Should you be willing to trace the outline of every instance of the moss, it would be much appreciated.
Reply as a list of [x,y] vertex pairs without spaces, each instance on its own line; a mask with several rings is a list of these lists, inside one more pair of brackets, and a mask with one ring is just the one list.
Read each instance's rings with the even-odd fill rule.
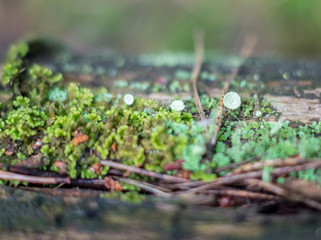
[[9,137],[15,140],[22,140],[26,141],[30,136],[34,136],[45,124],[47,117],[44,111],[43,111],[36,106],[29,106],[30,99],[23,97],[19,96],[14,100],[13,104],[15,108],[7,114],[7,116],[2,118],[0,125],[2,125],[1,129],[6,129],[0,133],[0,137]]
[[23,59],[29,51],[29,47],[27,43],[25,42],[18,42],[18,43],[11,45],[7,55],[6,63],[4,64],[2,78],[2,83],[5,87],[6,86],[13,80],[22,69],[23,67]]
[[[168,107],[151,100],[137,97],[131,106],[125,105],[120,94],[111,94],[105,87],[95,91],[78,85],[76,83],[62,84],[62,75],[42,66],[24,62],[27,51],[23,45],[10,51],[7,64],[13,62],[21,64],[14,71],[8,67],[6,81],[17,81],[16,89],[21,95],[13,94],[11,100],[1,107],[0,130],[0,149],[1,162],[12,164],[35,154],[43,153],[47,164],[44,168],[58,171],[53,164],[57,160],[65,162],[67,167],[67,174],[72,178],[103,178],[109,167],[104,167],[101,173],[92,172],[91,166],[101,160],[95,155],[96,151],[105,159],[113,159],[119,162],[164,174],[164,165],[183,159],[183,169],[191,171],[191,179],[208,181],[217,177],[212,172],[217,168],[258,156],[262,159],[275,158],[286,158],[298,155],[311,159],[321,157],[321,122],[291,128],[289,122],[268,123],[264,121],[264,117],[270,114],[277,114],[268,101],[260,98],[258,107],[253,98],[243,99],[241,106],[223,119],[221,130],[218,137],[218,142],[209,161],[202,161],[202,157],[207,151],[205,126],[209,124],[209,132],[213,131],[215,112],[220,100],[201,95],[200,100],[210,123],[198,122],[198,113],[193,97],[188,98],[184,103],[186,107],[182,112],[172,110]],[[176,73],[176,79],[169,84],[169,89],[173,92],[189,90],[181,83],[190,75],[186,70]],[[144,82],[129,83],[118,81],[118,87],[122,87],[121,83],[127,87],[144,91],[151,87]],[[296,174],[304,179],[315,180],[319,172],[304,172]],[[127,193],[121,197],[135,199],[138,189],[126,186]],[[245,122],[253,116],[257,106],[262,114],[256,122]],[[87,135],[86,141],[74,144],[73,140],[78,134]],[[33,149],[33,145],[39,137],[43,140],[42,149]],[[169,59],[153,59],[161,64],[175,64]],[[210,72],[203,72],[202,77],[209,80],[215,79]],[[12,157],[4,154],[7,148],[13,149]],[[164,90],[168,86],[161,85],[155,88]],[[83,71],[92,71],[89,66],[84,66]],[[130,178],[144,178],[131,173]],[[23,75],[14,75],[23,68]],[[241,80],[240,87],[244,85]]]

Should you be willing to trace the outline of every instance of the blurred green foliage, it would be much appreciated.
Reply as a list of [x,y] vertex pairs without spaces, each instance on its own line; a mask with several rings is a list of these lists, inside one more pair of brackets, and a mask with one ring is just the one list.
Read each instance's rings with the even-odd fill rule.
[[319,56],[321,49],[321,0],[271,0],[267,1],[247,0],[224,0],[183,0],[167,1],[133,0],[109,1],[98,0],[94,1],[74,0],[63,2],[52,0],[43,1],[39,0],[0,1],[0,28],[1,36],[0,45],[7,45],[14,40],[26,35],[51,35],[64,40],[70,45],[80,49],[98,47],[110,47],[132,52],[146,52],[164,50],[193,50],[193,40],[192,36],[195,29],[204,29],[207,49],[213,49],[236,53],[242,42],[245,34],[252,33],[258,35],[259,39],[257,54],[268,54],[288,56]]

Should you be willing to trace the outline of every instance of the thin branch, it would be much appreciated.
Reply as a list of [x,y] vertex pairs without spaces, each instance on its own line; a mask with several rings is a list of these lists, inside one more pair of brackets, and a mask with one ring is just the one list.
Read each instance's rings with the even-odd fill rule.
[[71,179],[70,184],[71,186],[76,187],[86,188],[101,189],[106,189],[105,184],[105,180],[103,179]]
[[141,189],[147,192],[149,192],[157,196],[164,198],[168,198],[172,197],[172,194],[165,192],[159,189],[151,184],[150,184],[135,180],[126,178],[122,178],[116,177],[116,179],[120,182],[126,183],[140,188]]
[[256,115],[260,108],[259,99],[258,95],[257,94],[256,92],[253,97],[254,99],[254,103],[253,116],[252,114],[253,118],[258,118],[260,117]]
[[263,190],[270,192],[294,202],[300,202],[310,207],[319,211],[321,211],[321,205],[319,202],[310,199],[306,196],[288,191],[279,186],[272,183],[263,182],[263,181],[255,179],[250,179],[246,181],[249,185],[250,184],[257,186]]
[[[250,172],[242,174],[227,176],[222,177],[215,180],[211,182],[191,189],[185,192],[191,193],[195,193],[201,191],[228,184],[232,184],[236,182],[241,181],[245,179],[258,178],[262,177],[262,175],[263,171],[253,171],[255,172]],[[286,167],[278,168],[274,169],[271,173],[272,176],[279,176],[284,174],[288,174],[292,172],[302,171],[305,170],[310,169],[317,168],[321,167],[321,161],[314,161],[314,162],[292,167]]]
[[252,162],[257,159],[262,157],[263,156],[262,154],[257,156],[256,156],[249,159],[244,160],[240,162],[231,163],[231,164],[218,168],[214,170],[214,173],[221,173],[219,172],[230,170],[241,166]]
[[42,193],[46,195],[54,196],[73,197],[80,197],[89,198],[87,197],[94,198],[98,198],[100,193],[99,191],[91,190],[87,190],[76,188],[69,189],[67,188],[58,188],[60,189],[54,188],[48,188],[32,187],[20,186],[19,188],[23,190],[34,192],[38,192]]
[[226,94],[231,83],[235,78],[238,72],[241,67],[251,54],[256,44],[256,37],[252,36],[247,36],[245,40],[245,43],[242,48],[240,54],[241,59],[239,64],[234,68],[229,78],[226,82],[222,90],[219,106],[216,118],[214,132],[209,144],[208,149],[208,156],[210,156],[213,151],[214,147],[216,144],[221,125],[224,106],[223,101],[225,94]]
[[280,159],[272,159],[257,161],[253,163],[248,163],[243,165],[238,168],[235,169],[231,172],[226,175],[230,175],[233,174],[233,175],[242,173],[255,171],[263,168],[266,166],[274,167],[278,167],[293,166],[305,163],[307,162],[307,160],[299,157],[294,157],[296,158]]
[[193,70],[191,76],[193,91],[193,96],[200,116],[202,120],[206,119],[204,111],[202,105],[200,101],[199,96],[197,89],[197,85],[198,77],[199,76],[202,64],[204,52],[204,46],[203,33],[198,31],[195,35],[194,39],[195,43],[195,62]]
[[8,173],[9,172],[11,172],[24,175],[38,176],[45,177],[50,177],[57,178],[62,177],[64,176],[60,175],[57,173],[45,171],[33,168],[22,167],[18,166],[7,166]]
[[146,176],[162,180],[166,181],[175,182],[185,182],[189,180],[182,178],[169,175],[165,174],[161,174],[143,169],[115,162],[108,160],[102,160],[101,163],[102,165],[109,166],[113,168],[126,171],[130,171],[130,172]]
[[281,200],[281,198],[277,196],[272,195],[263,193],[260,193],[242,190],[230,189],[216,189],[214,190],[207,190],[203,192],[203,191],[200,193],[205,193],[217,195],[223,195],[235,197],[247,198],[265,200]]
[[31,176],[14,173],[1,170],[0,171],[0,179],[7,180],[18,180],[22,182],[26,182],[36,184],[49,184],[70,183],[70,179],[66,177],[67,178],[55,177],[47,177]]

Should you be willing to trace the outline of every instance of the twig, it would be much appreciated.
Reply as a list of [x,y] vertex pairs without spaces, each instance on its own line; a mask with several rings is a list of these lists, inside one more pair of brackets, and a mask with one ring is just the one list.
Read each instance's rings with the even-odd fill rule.
[[[223,185],[228,184],[232,184],[236,182],[241,181],[245,179],[255,178],[259,178],[263,176],[262,175],[263,171],[253,171],[255,172],[250,172],[242,174],[227,176],[222,177],[215,180],[211,182],[191,189],[185,192],[192,193],[194,193],[212,188]],[[271,173],[272,176],[279,176],[284,174],[288,174],[292,172],[302,171],[305,170],[310,169],[317,168],[321,167],[321,161],[314,161],[314,162],[292,167],[286,167],[278,168],[274,169]]]
[[219,172],[230,170],[246,164],[250,163],[259,158],[263,156],[262,154],[257,156],[256,156],[249,159],[243,160],[244,161],[234,163],[221,167],[214,170],[214,173],[221,173]]
[[7,169],[10,172],[16,173],[24,175],[38,176],[45,177],[54,177],[54,178],[58,177],[62,177],[62,175],[60,175],[57,173],[45,171],[33,168],[29,168],[17,166],[8,166]]
[[256,115],[260,108],[259,99],[258,95],[257,94],[256,92],[253,97],[254,97],[254,103],[253,116],[252,114],[253,118],[258,118],[260,117]]
[[98,198],[100,193],[99,191],[93,190],[87,190],[76,188],[71,189],[63,188],[58,188],[60,189],[54,188],[48,188],[32,187],[20,186],[19,188],[24,190],[34,192],[38,192],[42,193],[46,195],[54,196],[73,197],[83,197]]
[[199,96],[197,89],[197,85],[198,77],[199,76],[202,64],[204,52],[204,40],[203,33],[201,32],[197,32],[194,37],[195,45],[195,62],[193,70],[191,76],[193,90],[193,94],[194,100],[198,110],[200,116],[202,120],[206,119],[204,111],[202,105],[200,101]]
[[104,188],[105,190],[105,180],[103,179],[71,179],[70,184],[70,185],[75,187],[90,188],[97,189]]
[[305,163],[307,162],[307,160],[299,157],[294,157],[296,158],[280,159],[273,159],[263,160],[252,163],[248,163],[243,165],[238,168],[235,169],[231,172],[226,175],[228,175],[235,174],[233,175],[237,174],[254,171],[264,168],[265,166],[276,167],[293,166]]
[[264,200],[281,200],[281,198],[277,196],[272,195],[263,193],[252,192],[243,190],[227,189],[216,189],[214,190],[208,190],[200,192],[202,193],[207,193],[217,195],[223,195],[236,197],[247,198],[257,199]]
[[256,37],[252,36],[247,36],[245,40],[245,43],[242,48],[240,54],[241,59],[239,64],[234,68],[229,78],[226,82],[222,90],[219,106],[216,118],[214,132],[209,144],[208,149],[208,156],[210,156],[213,151],[214,147],[216,144],[221,125],[224,105],[223,102],[224,97],[231,83],[235,78],[239,70],[244,63],[251,54],[256,44]]
[[260,180],[254,179],[250,179],[246,181],[249,184],[255,185],[264,190],[285,198],[291,201],[298,202],[300,202],[310,207],[319,211],[321,211],[321,204],[318,202],[310,199],[300,194],[290,192],[286,190],[281,187],[271,183],[264,182]]
[[70,179],[69,178],[53,177],[47,177],[31,176],[14,173],[1,170],[0,171],[0,179],[7,180],[18,180],[22,182],[26,182],[36,184],[49,184],[70,183]]
[[125,183],[141,188],[141,189],[151,193],[157,196],[164,198],[168,198],[172,196],[171,194],[163,191],[159,189],[151,184],[145,183],[135,180],[126,178],[122,178],[116,177],[117,180],[121,182]]
[[146,176],[162,180],[166,181],[175,182],[184,182],[189,181],[189,180],[182,178],[169,175],[165,174],[161,174],[143,169],[115,162],[108,160],[102,160],[101,163],[103,165],[122,170],[126,171],[130,171],[130,172]]

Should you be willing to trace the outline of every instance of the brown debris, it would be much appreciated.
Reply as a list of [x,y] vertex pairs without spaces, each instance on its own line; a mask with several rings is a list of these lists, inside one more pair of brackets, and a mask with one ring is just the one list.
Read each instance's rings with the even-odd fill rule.
[[7,156],[12,156],[14,153],[12,149],[8,148],[7,147],[4,154]]
[[81,134],[73,138],[73,145],[76,146],[87,141],[88,141],[89,137],[89,136],[85,134]]
[[113,151],[114,152],[118,151],[117,150],[117,144],[115,143],[114,142],[111,146],[111,148]]
[[67,169],[66,162],[60,161],[56,161],[53,163],[53,167],[54,166],[58,167],[59,171],[59,174],[62,175],[66,175],[67,173]]
[[37,143],[36,141],[33,145],[33,149],[41,149],[42,147],[42,140],[41,139],[37,139]]
[[300,97],[301,96],[300,91],[296,88],[298,87],[294,87],[293,89],[294,93],[297,97]]
[[185,169],[178,171],[175,175],[175,176],[187,179],[190,179],[190,176],[191,172],[187,170],[183,170]]
[[102,172],[103,168],[103,165],[97,162],[93,164],[89,169],[94,173],[98,175]]
[[105,180],[105,184],[106,188],[116,191],[122,191],[123,189],[122,185],[117,181],[113,179],[110,177],[105,177],[104,180]]
[[225,208],[233,206],[233,200],[231,196],[221,196],[218,200],[219,202],[219,206],[223,208]]
[[164,169],[165,171],[169,171],[178,170],[182,169],[182,162],[183,164],[184,160],[177,160],[177,161],[170,163],[165,164]]

